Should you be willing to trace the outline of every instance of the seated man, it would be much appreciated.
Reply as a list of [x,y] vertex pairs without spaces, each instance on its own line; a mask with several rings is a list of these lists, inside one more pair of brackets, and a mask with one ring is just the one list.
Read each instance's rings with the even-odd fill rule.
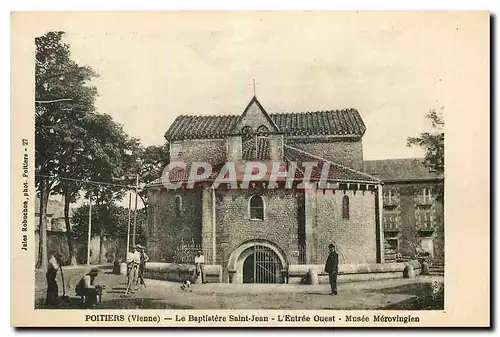
[[99,268],[92,268],[89,273],[82,277],[82,278],[77,285],[75,289],[76,295],[81,297],[83,302],[90,306],[96,306],[97,302],[101,300],[102,291],[103,287],[98,285],[94,285],[95,279],[99,272]]

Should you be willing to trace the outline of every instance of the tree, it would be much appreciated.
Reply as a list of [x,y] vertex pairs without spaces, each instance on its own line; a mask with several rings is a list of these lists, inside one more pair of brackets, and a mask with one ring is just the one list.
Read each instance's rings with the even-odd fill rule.
[[64,214],[70,259],[70,265],[77,265],[76,254],[76,247],[74,243],[69,215],[70,203],[75,202],[79,192],[85,185],[82,181],[89,176],[89,166],[90,161],[87,157],[88,150],[86,142],[89,136],[85,126],[86,116],[79,121],[78,125],[66,126],[62,127],[59,133],[64,136],[64,140],[60,142],[64,147],[64,152],[60,154],[57,169],[54,173],[58,179],[58,184],[54,189],[55,192],[64,196]]
[[[102,240],[104,236],[113,239],[123,239],[127,237],[128,221],[128,209],[117,205],[113,203],[97,205],[92,207],[92,235],[93,237],[97,232]],[[73,216],[75,238],[81,241],[86,241],[88,236],[88,229],[89,205],[83,205],[75,210]],[[143,210],[139,210],[138,215],[138,231],[137,235],[142,238],[143,237],[143,233],[141,229],[146,220],[145,211]],[[99,255],[101,255],[102,247],[101,244]],[[144,242],[144,240],[139,240],[139,242]]]
[[[89,81],[98,75],[90,68],[80,66],[70,59],[70,47],[62,41],[65,32],[49,32],[43,36],[35,38],[36,52],[35,67],[35,149],[36,185],[40,195],[40,221],[39,225],[40,239],[40,252],[37,267],[46,269],[47,263],[46,206],[51,192],[62,182],[56,176],[81,176],[74,169],[74,164],[79,158],[79,154],[83,152],[83,143],[85,130],[79,127],[80,123],[87,113],[94,110],[94,104],[97,93],[96,87],[87,85]],[[72,263],[74,261],[74,247],[68,215],[70,202],[74,193],[79,187],[68,182],[58,187],[68,200],[65,204],[65,210],[66,226]],[[71,170],[69,164],[73,162]]]
[[[160,178],[164,169],[169,163],[170,157],[168,144],[156,146],[158,145],[149,146],[145,148],[141,148],[138,154],[138,158],[136,169],[138,175],[139,173],[140,181],[145,184],[149,184]],[[147,192],[145,189],[141,189],[138,194],[147,210]]]
[[[440,174],[444,174],[444,167],[445,163],[444,158],[444,121],[442,111],[432,110],[428,111],[430,112],[425,116],[430,120],[432,126],[435,131],[433,133],[425,132],[416,137],[407,137],[407,147],[415,146],[419,146],[425,150],[425,154],[424,165],[433,171]],[[437,191],[438,198],[442,199],[443,195],[443,188],[439,187]]]
[[[132,163],[134,163],[140,144],[138,140],[130,137],[123,131],[123,126],[115,122],[112,117],[106,114],[89,114],[86,126],[89,136],[86,140],[88,151],[88,168],[89,174],[88,178],[93,181],[109,183],[107,184],[93,184],[86,187],[87,194],[88,198],[95,200],[96,207],[111,207],[114,202],[121,199],[132,184],[130,182],[133,169]],[[102,257],[102,246],[105,233],[104,227],[100,227],[100,245],[99,263]]]

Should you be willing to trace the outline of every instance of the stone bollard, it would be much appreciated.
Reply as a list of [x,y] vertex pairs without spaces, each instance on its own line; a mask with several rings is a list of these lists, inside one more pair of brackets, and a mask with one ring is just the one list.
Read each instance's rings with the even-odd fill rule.
[[415,278],[415,272],[414,268],[411,264],[407,264],[403,272],[403,277],[406,278]]
[[428,262],[423,262],[422,265],[421,270],[421,274],[424,275],[429,275],[430,273],[429,266]]
[[311,269],[308,270],[309,277],[310,283],[311,285],[315,285],[319,284],[318,272],[311,268]]
[[120,275],[120,261],[116,260],[113,263],[113,274],[118,275]]
[[125,276],[127,276],[127,263],[123,262],[120,265],[120,275]]

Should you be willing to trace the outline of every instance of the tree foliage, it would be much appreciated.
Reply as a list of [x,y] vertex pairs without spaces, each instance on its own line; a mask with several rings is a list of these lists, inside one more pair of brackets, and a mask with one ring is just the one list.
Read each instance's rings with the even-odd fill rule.
[[[433,132],[424,132],[416,137],[408,137],[407,142],[407,147],[416,146],[421,147],[425,152],[424,164],[430,170],[442,175],[444,174],[445,167],[444,152],[444,120],[442,111],[442,107],[440,111],[430,110],[426,117],[430,121],[432,126],[435,131]],[[439,201],[444,202],[444,186],[440,184],[434,187],[433,191]]]
[[69,199],[65,205],[66,224],[70,249],[71,261],[75,262],[74,255],[75,251],[71,235],[71,227],[67,218],[69,203],[73,199],[76,192],[80,187],[73,183],[65,183],[56,177],[62,176],[67,177],[80,178],[84,175],[76,164],[81,160],[85,148],[86,130],[82,125],[88,112],[94,110],[94,104],[97,94],[97,89],[88,83],[97,75],[91,68],[80,66],[70,58],[70,48],[63,40],[64,32],[49,32],[43,36],[35,38],[36,51],[35,58],[35,178],[37,188],[40,194],[40,250],[38,266],[45,269],[47,263],[46,206],[51,192],[62,193]]
[[425,155],[424,164],[432,170],[440,173],[444,173],[444,119],[441,111],[432,110],[425,116],[430,120],[432,127],[436,130],[433,133],[425,132],[416,137],[408,137],[407,142],[407,146],[419,146],[425,150]]
[[[150,184],[160,178],[164,168],[168,165],[170,157],[168,144],[158,145],[160,146],[155,145],[139,148],[137,154],[136,153],[135,172],[140,176],[140,182],[144,185]],[[147,191],[144,189],[140,189],[138,194],[147,209]]]
[[[50,32],[35,39],[36,48],[35,69],[35,121],[36,125],[35,148],[36,183],[40,194],[40,260],[37,266],[44,268],[47,262],[46,218],[45,209],[50,193],[62,194],[65,198],[65,219],[72,264],[76,263],[76,253],[69,216],[69,204],[74,201],[83,189],[98,207],[110,208],[108,213],[114,210],[114,201],[119,200],[128,189],[127,185],[135,185],[135,166],[142,149],[139,141],[128,136],[124,131],[122,125],[116,123],[110,115],[96,112],[95,103],[97,96],[97,89],[89,84],[97,75],[95,71],[89,67],[79,65],[71,59],[70,46],[63,41],[64,32]],[[88,181],[102,182],[102,184],[89,183]],[[104,235],[105,231],[99,234]]]
[[[99,234],[102,230],[106,237],[114,239],[122,239],[127,237],[129,212],[127,208],[113,204],[107,205],[92,205],[92,236]],[[74,232],[75,237],[80,240],[86,241],[88,234],[89,204],[81,206],[75,210],[73,214]],[[141,237],[143,234],[143,228],[146,221],[146,215],[144,210],[140,209],[139,208],[137,216],[137,234]],[[133,219],[133,209],[131,215],[130,233],[132,233]]]

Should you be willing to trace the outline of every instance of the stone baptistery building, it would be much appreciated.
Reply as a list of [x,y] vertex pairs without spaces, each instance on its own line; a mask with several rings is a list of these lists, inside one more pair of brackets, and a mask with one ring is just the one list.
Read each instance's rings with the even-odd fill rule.
[[[358,111],[354,109],[291,113],[268,113],[254,96],[243,112],[235,115],[195,116],[178,116],[165,135],[170,145],[170,162],[186,163],[186,168],[169,171],[169,179],[180,187],[169,189],[160,182],[148,186],[148,250],[153,261],[164,262],[178,262],[179,246],[188,242],[204,252],[205,264],[220,267],[220,282],[238,282],[281,283],[288,270],[304,265],[322,265],[328,254],[326,246],[334,242],[339,253],[341,264],[374,264],[384,262],[384,230],[382,222],[382,183],[380,179],[364,172],[362,139],[366,128]],[[236,178],[236,184],[222,183],[214,184],[215,179],[227,162],[235,163],[237,170],[248,162],[260,162],[269,167],[277,166],[280,171],[293,171],[292,178],[271,183],[268,175],[243,185],[239,174]],[[208,162],[213,170],[207,178],[194,182],[189,179],[190,164]]]

